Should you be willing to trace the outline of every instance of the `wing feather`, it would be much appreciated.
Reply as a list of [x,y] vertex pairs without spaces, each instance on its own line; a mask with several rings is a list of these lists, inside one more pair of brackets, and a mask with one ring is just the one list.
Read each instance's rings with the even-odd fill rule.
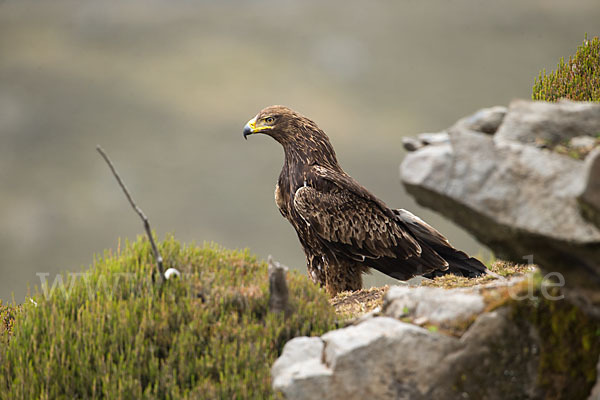
[[[313,166],[305,175],[305,185],[297,189],[294,195],[292,207],[317,238],[337,257],[347,257],[398,279],[408,279],[415,275],[435,273],[448,270],[449,264],[431,245],[445,251],[443,236],[433,229],[425,235],[419,229],[426,229],[430,226],[417,226],[416,217],[410,218],[400,212],[392,210],[349,176],[342,171],[332,171],[320,166]],[[424,236],[435,240],[422,240]]]
[[[337,249],[356,259],[367,258],[375,259],[383,257],[404,259],[420,256],[422,250],[420,245],[411,233],[399,222],[394,213],[390,218],[387,207],[380,201],[374,201],[374,197],[348,176],[337,177],[337,182],[330,178],[335,175],[328,172],[323,174],[324,167],[315,167],[307,177],[310,185],[298,188],[294,196],[294,209],[318,236],[330,245],[337,245]],[[354,184],[358,186],[358,190],[353,189]]]

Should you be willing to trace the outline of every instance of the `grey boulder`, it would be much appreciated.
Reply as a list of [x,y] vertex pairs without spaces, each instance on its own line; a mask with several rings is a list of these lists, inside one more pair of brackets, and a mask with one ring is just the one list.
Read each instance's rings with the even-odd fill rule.
[[[540,141],[551,142],[569,140],[576,137],[597,135],[600,131],[600,104],[567,102],[551,103],[516,100],[503,115],[501,108],[486,109],[460,120],[448,130],[449,142],[424,146],[406,156],[400,168],[401,179],[408,192],[422,205],[434,209],[462,226],[495,252],[497,257],[518,262],[531,261],[546,270],[561,273],[570,287],[580,287],[591,293],[600,289],[600,232],[596,220],[600,206],[600,162],[597,151],[592,151],[585,162],[553,152],[540,146]],[[580,204],[585,204],[588,210],[585,214]]]

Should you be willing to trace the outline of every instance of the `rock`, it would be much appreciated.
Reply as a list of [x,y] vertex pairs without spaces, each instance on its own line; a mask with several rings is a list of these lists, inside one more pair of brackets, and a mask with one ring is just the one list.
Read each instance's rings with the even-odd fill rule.
[[[594,383],[589,381],[587,366],[596,367],[600,344],[582,345],[582,336],[595,332],[600,324],[580,325],[581,313],[565,300],[556,301],[539,297],[541,288],[527,292],[530,281],[522,277],[473,288],[447,289],[416,287],[392,287],[386,296],[382,316],[367,318],[355,325],[329,332],[318,338],[296,338],[287,344],[272,370],[274,388],[288,399],[305,399],[314,398],[334,400],[370,399],[504,399],[587,398]],[[442,325],[428,325],[426,329],[410,323],[408,315],[438,322]],[[463,330],[450,334],[441,328],[445,325],[463,324]],[[557,331],[552,327],[563,313],[572,317],[563,321]],[[575,356],[564,352],[564,345],[572,345],[569,349]],[[498,306],[489,312],[490,301]]]
[[[405,158],[405,161],[400,168],[407,164],[411,172],[411,179],[416,182],[420,182],[425,180],[430,176],[434,176],[445,169],[446,169],[447,164],[451,162],[453,156],[452,151],[452,147],[450,143],[433,146],[426,146],[417,152],[408,154]],[[412,154],[418,154],[418,157],[413,157]],[[446,176],[439,176],[443,179]]]
[[585,161],[585,184],[582,192],[578,198],[582,210],[582,214],[590,221],[600,228],[600,148],[595,148],[587,157]]
[[[549,271],[558,271],[565,277],[568,286],[600,290],[600,229],[581,215],[578,199],[586,187],[585,178],[586,167],[582,161],[535,147],[536,138],[542,137],[552,141],[600,132],[600,104],[561,102],[557,104],[521,101],[513,101],[495,135],[479,132],[481,115],[494,114],[485,110],[460,120],[449,130],[450,144],[430,145],[406,155],[400,170],[402,180],[408,192],[415,197],[418,203],[436,210],[470,231],[477,239],[491,248],[499,258],[520,262],[528,259]],[[587,200],[590,195],[586,194],[581,197]],[[593,177],[599,176],[594,168]],[[589,193],[598,193],[593,188]]]
[[440,133],[425,133],[419,134],[417,139],[410,137],[404,137],[402,140],[405,150],[412,152],[417,150],[427,145],[432,144],[440,144],[449,142],[449,136],[445,131]]
[[[336,398],[356,399],[375,398],[379,399],[390,398],[413,398],[419,394],[427,392],[432,382],[425,378],[424,372],[438,364],[446,354],[456,348],[458,344],[456,339],[441,335],[432,335],[425,329],[386,317],[375,317],[359,325],[327,333],[322,338],[325,342],[324,362],[332,371],[332,388]],[[407,352],[406,349],[418,349],[420,350]]]
[[488,134],[494,134],[503,121],[507,111],[507,108],[502,106],[496,106],[490,108],[482,109],[470,117],[467,122],[469,129]]
[[464,291],[456,290],[450,291],[440,288],[421,287],[413,288],[402,286],[393,286],[386,294],[383,306],[383,311],[387,315],[398,319],[409,316],[415,320],[419,320],[421,325],[425,323],[432,323],[438,325],[444,325],[460,323],[466,321],[482,312],[484,307],[484,302],[481,295],[471,290]]
[[[460,344],[456,338],[430,334],[427,330],[386,317],[376,317],[367,320],[361,324],[329,332],[320,339],[325,343],[323,354],[304,353],[293,344],[298,339],[294,339],[286,345],[282,354],[273,367],[274,389],[280,391],[289,399],[358,399],[373,398],[380,399],[417,398],[431,389],[432,381],[425,378],[432,366],[438,365],[445,355],[457,348]],[[297,361],[282,370],[278,365],[281,359]],[[318,380],[321,386],[316,394],[314,387]],[[288,379],[292,370],[296,374],[292,379]],[[419,351],[404,351],[407,349],[419,349]],[[310,338],[301,338],[304,342]],[[314,371],[319,371],[316,378]],[[308,374],[312,379],[305,379]],[[287,385],[280,385],[283,380]]]
[[[460,339],[460,349],[444,358],[445,372],[439,378],[440,382],[452,382],[456,387],[455,391],[463,398],[486,399],[546,398],[544,391],[536,384],[540,370],[539,359],[540,339],[537,331],[530,324],[514,324],[510,308],[505,307],[480,315]],[[452,398],[449,394],[452,388],[448,385],[438,384],[433,387],[429,398]]]
[[495,136],[496,141],[514,141],[526,144],[534,144],[536,139],[541,140],[553,145],[563,142],[568,142],[572,138],[578,136],[588,136],[595,137],[598,133],[598,127],[600,127],[600,105],[596,103],[584,102],[576,102],[563,100],[556,103],[537,101],[514,100],[510,105],[508,112]]
[[569,143],[569,146],[574,148],[577,149],[586,149],[594,147],[596,144],[596,140],[597,139],[592,136],[576,136],[571,139]]
[[406,150],[410,152],[415,151],[422,147],[423,147],[423,143],[421,141],[414,138],[408,137],[406,137],[402,139],[403,146]]
[[439,133],[423,133],[418,135],[418,139],[420,140],[423,145],[437,144],[448,143],[449,141],[449,136],[447,132],[441,132]]
[[286,343],[281,356],[277,359],[272,368],[273,384],[274,390],[282,392],[286,398],[302,400],[323,399],[329,399],[331,391],[330,384],[332,372],[321,360],[325,342],[319,338],[297,337]]

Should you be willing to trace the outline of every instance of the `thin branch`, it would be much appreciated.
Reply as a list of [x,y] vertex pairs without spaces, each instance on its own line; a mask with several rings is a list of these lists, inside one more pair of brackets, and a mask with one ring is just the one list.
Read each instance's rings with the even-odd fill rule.
[[164,282],[163,261],[153,237],[148,219],[141,209],[137,205],[132,198],[127,188],[113,164],[103,149],[98,145],[96,149],[104,159],[108,165],[129,202],[133,208],[143,221],[144,227],[152,248],[156,262],[159,275],[159,283]]

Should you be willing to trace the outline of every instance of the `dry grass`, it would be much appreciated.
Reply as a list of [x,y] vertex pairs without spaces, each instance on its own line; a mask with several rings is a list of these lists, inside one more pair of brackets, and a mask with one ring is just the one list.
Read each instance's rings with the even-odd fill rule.
[[[467,278],[449,274],[444,276],[436,278],[432,280],[425,280],[421,282],[421,286],[436,287],[446,288],[446,289],[462,287],[469,287],[489,283],[498,279],[492,275],[486,275],[476,278]],[[520,264],[515,264],[510,262],[498,260],[494,262],[489,268],[492,272],[505,278],[515,276],[527,274],[535,269],[536,265]]]
[[[373,287],[353,292],[348,291],[340,293],[330,300],[330,304],[335,308],[336,314],[344,319],[350,319],[359,317],[374,310],[383,304],[383,297],[389,288],[387,285],[382,287]],[[470,287],[490,283],[494,281],[498,281],[498,278],[492,275],[487,275],[476,278],[467,278],[449,274],[444,276],[433,279],[425,279],[418,285],[430,287],[439,287],[447,289]],[[505,261],[496,261],[488,268],[494,273],[504,278],[523,275],[527,274],[535,269],[535,265],[519,264],[515,264]]]
[[330,304],[334,307],[337,315],[350,318],[356,317],[365,314],[374,310],[378,307],[382,305],[383,297],[389,288],[387,285],[382,287],[373,287],[353,292],[349,291],[338,293],[335,297],[330,300]]

